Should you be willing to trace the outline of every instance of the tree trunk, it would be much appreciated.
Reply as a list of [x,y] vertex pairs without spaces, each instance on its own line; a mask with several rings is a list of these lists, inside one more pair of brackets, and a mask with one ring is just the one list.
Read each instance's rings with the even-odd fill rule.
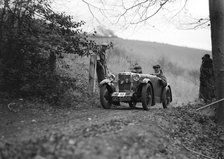
[[[213,65],[215,73],[216,85],[216,90],[217,100],[224,98],[224,0],[209,0],[210,19],[211,23],[211,35],[212,45]],[[216,112],[216,118],[219,123],[223,125],[224,125],[224,102],[220,102],[218,105]]]
[[89,84],[88,89],[90,94],[93,94],[95,91],[95,84],[96,70],[96,61],[97,59],[95,54],[91,55],[90,54],[90,58],[89,73]]

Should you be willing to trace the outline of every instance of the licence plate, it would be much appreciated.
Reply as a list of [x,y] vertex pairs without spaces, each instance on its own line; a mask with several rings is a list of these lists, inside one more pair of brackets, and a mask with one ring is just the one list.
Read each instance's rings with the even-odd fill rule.
[[124,92],[120,92],[119,94],[118,92],[118,97],[123,97],[127,94]]

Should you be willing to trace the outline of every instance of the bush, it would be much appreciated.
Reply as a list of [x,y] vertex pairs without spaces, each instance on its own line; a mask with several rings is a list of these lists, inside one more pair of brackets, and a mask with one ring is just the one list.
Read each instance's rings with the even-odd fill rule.
[[68,88],[74,87],[76,80],[68,76],[61,76],[56,70],[58,60],[68,54],[77,54],[80,56],[84,56],[89,54],[89,50],[97,51],[97,47],[94,41],[87,39],[88,35],[79,28],[85,23],[83,22],[73,22],[71,17],[61,13],[55,13],[50,7],[48,0],[30,0],[26,1],[20,0],[6,0],[0,4],[0,59],[0,90],[7,92],[14,96],[26,97],[29,96],[37,96],[46,99],[52,103],[57,103],[62,94],[65,93]]

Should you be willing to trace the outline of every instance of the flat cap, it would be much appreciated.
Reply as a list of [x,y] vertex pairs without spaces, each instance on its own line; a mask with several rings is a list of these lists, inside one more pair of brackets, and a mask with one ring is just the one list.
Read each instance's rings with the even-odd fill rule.
[[203,59],[209,59],[210,57],[210,55],[209,54],[205,54],[202,58]]
[[153,68],[160,68],[160,65],[156,64],[158,65],[154,65]]

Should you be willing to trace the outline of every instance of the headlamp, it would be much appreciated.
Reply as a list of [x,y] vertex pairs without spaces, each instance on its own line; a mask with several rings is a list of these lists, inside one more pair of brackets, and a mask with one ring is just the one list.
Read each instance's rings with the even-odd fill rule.
[[139,74],[135,74],[134,76],[133,74],[133,80],[135,81],[139,81],[140,77],[140,75]]
[[112,81],[116,80],[115,79],[115,75],[111,73],[109,76],[109,79]]

